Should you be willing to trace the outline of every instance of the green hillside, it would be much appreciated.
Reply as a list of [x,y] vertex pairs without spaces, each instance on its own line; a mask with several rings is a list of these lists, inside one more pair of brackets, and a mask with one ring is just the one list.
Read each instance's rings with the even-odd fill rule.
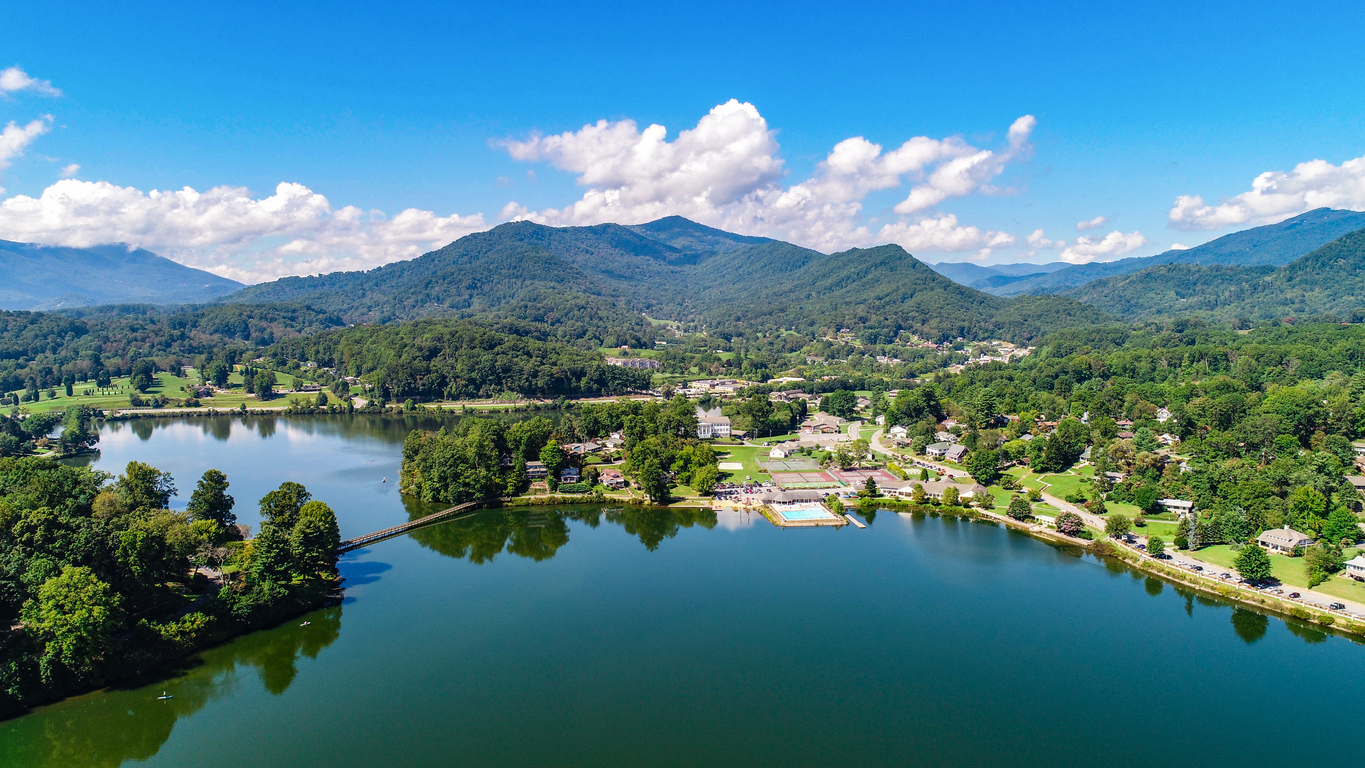
[[1251,320],[1290,317],[1333,315],[1344,319],[1358,315],[1365,309],[1365,229],[1338,238],[1286,266],[1201,266],[1182,264],[1159,265],[1136,273],[1097,281],[1064,294],[1120,317],[1138,319],[1194,314],[1225,320],[1240,318]]
[[392,322],[439,316],[527,320],[550,325],[573,316],[581,332],[576,338],[638,337],[644,334],[641,315],[698,324],[723,335],[797,328],[809,331],[845,327],[895,335],[904,330],[931,338],[1002,336],[1021,341],[1054,328],[1106,319],[1100,313],[1068,299],[1014,302],[962,286],[944,277],[895,245],[828,255],[775,240],[731,234],[675,217],[635,226],[550,227],[519,221],[469,236],[416,259],[371,270],[282,280],[248,288],[225,299],[229,302],[302,302],[354,322]]
[[[1320,208],[1275,224],[1256,227],[1226,235],[1194,248],[1168,251],[1154,256],[1070,266],[1051,273],[1020,280],[998,281],[995,285],[979,284],[974,286],[1004,296],[1032,294],[1062,293],[1098,280],[1131,274],[1162,264],[1253,266],[1283,266],[1348,233],[1365,227],[1365,212]],[[1177,269],[1173,274],[1187,274]]]

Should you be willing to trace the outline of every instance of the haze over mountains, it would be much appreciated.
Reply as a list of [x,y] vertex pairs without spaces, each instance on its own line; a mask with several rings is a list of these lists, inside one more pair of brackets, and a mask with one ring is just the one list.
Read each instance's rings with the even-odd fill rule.
[[854,328],[866,339],[889,341],[905,330],[929,339],[999,337],[1024,341],[1056,328],[1120,319],[1146,319],[1192,314],[1223,320],[1322,315],[1349,317],[1365,313],[1365,213],[1319,209],[1276,224],[1234,233],[1186,250],[1099,264],[926,265],[895,244],[826,254],[777,240],[728,233],[675,216],[633,226],[552,227],[517,221],[469,236],[417,258],[366,271],[288,278],[248,287],[124,245],[65,248],[0,242],[0,308],[51,310],[113,304],[272,304],[309,309],[353,323],[388,323],[442,315],[639,332],[642,313],[725,333]]
[[1105,278],[1133,273],[1162,264],[1265,266],[1283,266],[1348,233],[1365,228],[1365,212],[1320,208],[1274,224],[1257,227],[1229,234],[1192,248],[1168,251],[1157,255],[1069,266],[1022,280],[1002,282],[993,287],[975,286],[1003,296],[1059,293]]
[[661,318],[693,321],[724,331],[838,328],[849,327],[890,341],[902,330],[933,338],[998,335],[1026,339],[1056,327],[1102,321],[1104,314],[1071,299],[1056,297],[1001,298],[965,287],[942,276],[895,245],[825,254],[776,240],[735,235],[675,216],[644,224],[554,228],[528,222],[514,222],[468,236],[425,256],[368,271],[286,279],[247,288],[223,300],[233,302],[304,302],[356,322],[386,322],[442,314],[492,313],[509,316],[590,310],[601,315],[646,312]]
[[243,288],[241,283],[185,266],[142,249],[131,249],[121,244],[102,245],[88,248],[76,248],[20,243],[0,240],[0,310],[46,310],[120,303],[181,304],[206,302]]

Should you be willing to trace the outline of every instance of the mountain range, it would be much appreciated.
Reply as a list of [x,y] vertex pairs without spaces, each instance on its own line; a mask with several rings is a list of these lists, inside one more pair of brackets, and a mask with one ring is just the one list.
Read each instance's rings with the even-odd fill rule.
[[1153,256],[1068,266],[1045,274],[1031,276],[1025,279],[1001,282],[994,286],[974,286],[1002,296],[1059,293],[1105,278],[1130,274],[1163,264],[1261,266],[1283,266],[1348,233],[1365,228],[1365,212],[1320,208],[1274,224],[1256,227],[1226,235],[1192,248],[1172,250]]
[[1149,267],[1141,271],[1094,281],[1062,294],[1126,318],[1142,320],[1184,315],[1201,315],[1213,319],[1250,321],[1329,314],[1356,322],[1365,321],[1365,228],[1338,238],[1283,266],[1170,263]]
[[1365,213],[1320,209],[1274,224],[1234,233],[1193,248],[1107,263],[1078,265],[923,263],[895,244],[827,254],[773,239],[733,234],[674,216],[643,224],[555,227],[516,221],[470,235],[420,257],[365,271],[287,278],[248,287],[124,245],[66,248],[0,241],[0,308],[46,310],[122,304],[130,311],[149,311],[145,305],[218,304],[305,308],[348,323],[390,323],[437,316],[473,317],[552,330],[558,338],[643,338],[650,327],[648,318],[679,321],[723,335],[751,332],[857,330],[866,340],[889,340],[906,331],[931,339],[999,337],[1021,342],[1058,328],[1122,319],[1142,320],[1190,313],[1228,320],[1331,314],[1351,318],[1365,311]]
[[658,318],[685,321],[722,333],[851,328],[888,341],[904,330],[929,338],[1003,336],[1021,341],[1060,326],[1107,321],[1106,315],[1066,297],[1002,298],[957,284],[894,245],[825,254],[780,241],[732,234],[675,216],[636,226],[549,227],[529,222],[513,222],[467,236],[435,252],[368,271],[288,278],[247,288],[222,300],[243,303],[301,302],[336,313],[351,322],[392,322],[429,316],[487,314],[518,317],[550,307],[553,313],[584,306],[624,323],[623,314],[647,313]]
[[952,280],[966,286],[989,292],[1014,282],[1042,276],[1071,266],[1063,261],[1045,264],[1018,263],[984,266],[966,262],[940,262],[931,266],[935,271]]
[[241,289],[242,284],[204,271],[188,267],[145,250],[117,244],[78,248],[21,243],[0,240],[0,310],[47,310],[121,303],[175,304],[204,303]]

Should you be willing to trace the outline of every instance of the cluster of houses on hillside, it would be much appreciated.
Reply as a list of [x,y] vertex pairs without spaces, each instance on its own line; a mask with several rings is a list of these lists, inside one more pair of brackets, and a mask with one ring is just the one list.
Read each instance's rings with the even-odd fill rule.
[[656,370],[661,367],[661,363],[657,360],[644,357],[607,357],[606,361],[609,365],[639,369],[652,370]]

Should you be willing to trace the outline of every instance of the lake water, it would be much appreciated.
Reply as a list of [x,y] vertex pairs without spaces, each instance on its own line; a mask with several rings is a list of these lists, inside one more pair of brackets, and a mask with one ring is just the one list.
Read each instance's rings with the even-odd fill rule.
[[[1358,682],[1365,671],[1365,646],[1184,592],[1154,579],[988,524],[880,513],[868,528],[777,530],[759,517],[583,508],[487,512],[378,544],[343,558],[346,603],[208,651],[158,679],[78,697],[0,724],[0,757],[4,766],[114,766],[136,760],[152,766],[833,765],[1280,765],[1291,761],[1352,762],[1359,756]],[[222,419],[132,422],[104,427],[97,467],[114,472],[134,458],[174,472],[183,504],[204,468],[227,472],[243,523],[256,524],[255,500],[284,480],[301,481],[338,511],[343,537],[382,528],[426,511],[405,503],[396,488],[403,435],[421,421],[356,417]]]

